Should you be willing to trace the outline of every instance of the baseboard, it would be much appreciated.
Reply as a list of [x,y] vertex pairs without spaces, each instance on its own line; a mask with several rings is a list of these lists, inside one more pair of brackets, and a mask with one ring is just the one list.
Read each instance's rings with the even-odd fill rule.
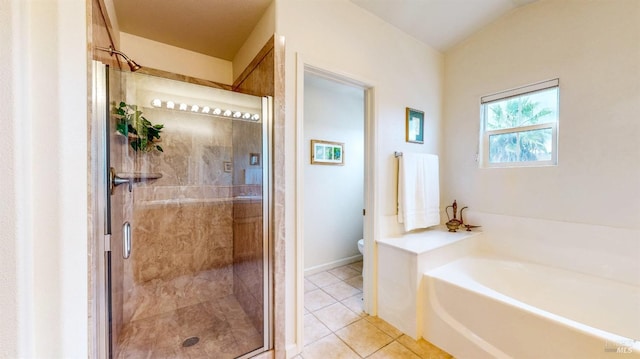
[[335,261],[320,265],[305,269],[304,274],[305,276],[310,275],[317,273],[335,268],[357,262],[362,260],[362,255],[358,255],[354,256],[345,258]]

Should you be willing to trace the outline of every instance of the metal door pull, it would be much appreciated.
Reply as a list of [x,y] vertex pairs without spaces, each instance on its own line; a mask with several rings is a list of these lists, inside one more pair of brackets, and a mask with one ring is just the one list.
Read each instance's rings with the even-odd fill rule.
[[128,191],[132,193],[132,186],[133,178],[128,178],[120,177],[116,174],[115,170],[112,166],[110,169],[110,191],[113,195],[113,191],[116,186],[123,184],[128,184]]
[[123,257],[124,259],[128,259],[130,257],[132,246],[131,230],[131,226],[129,222],[125,222],[123,225],[122,229],[123,245]]

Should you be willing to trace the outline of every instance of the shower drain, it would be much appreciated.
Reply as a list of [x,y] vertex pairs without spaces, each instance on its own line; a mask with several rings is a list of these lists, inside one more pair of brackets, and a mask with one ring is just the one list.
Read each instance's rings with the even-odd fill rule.
[[191,337],[184,340],[184,341],[182,345],[184,347],[189,347],[194,345],[198,343],[199,341],[199,337]]

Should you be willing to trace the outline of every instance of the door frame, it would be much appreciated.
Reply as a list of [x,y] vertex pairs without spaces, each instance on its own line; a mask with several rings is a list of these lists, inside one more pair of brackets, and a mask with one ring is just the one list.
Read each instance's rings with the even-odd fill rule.
[[[110,135],[109,78],[110,66],[94,59],[92,66],[91,150],[93,160],[91,166],[91,182],[96,191],[92,199],[95,216],[92,235],[93,241],[92,259],[93,263],[91,268],[93,301],[91,309],[95,325],[96,344],[92,351],[99,358],[112,358],[115,354],[115,345],[112,341],[110,264],[111,260],[111,226],[110,213],[111,207],[110,172]],[[261,121],[263,191],[262,220],[263,300],[263,347],[241,355],[237,358],[246,358],[273,350],[275,333],[273,327],[274,323],[273,274],[274,243],[273,234],[273,163],[273,131],[274,115],[273,96],[252,96],[261,99],[262,108]],[[208,86],[163,76],[156,76],[173,81],[186,83],[196,86]]]
[[376,195],[375,158],[377,158],[376,144],[377,140],[376,134],[375,89],[373,82],[351,74],[346,74],[333,68],[304,59],[301,54],[297,52],[296,57],[296,176],[295,184],[296,188],[296,216],[295,220],[296,238],[296,328],[295,334],[297,353],[302,352],[304,344],[304,215],[304,168],[307,158],[304,154],[305,145],[304,140],[304,88],[305,74],[310,74],[364,90],[364,99],[365,105],[364,120],[364,209],[366,214],[363,218],[363,234],[367,256],[363,263],[363,307],[365,312],[371,315],[377,315],[377,291],[376,284],[377,270],[375,262],[375,251],[374,242],[377,237],[376,220],[377,216]]

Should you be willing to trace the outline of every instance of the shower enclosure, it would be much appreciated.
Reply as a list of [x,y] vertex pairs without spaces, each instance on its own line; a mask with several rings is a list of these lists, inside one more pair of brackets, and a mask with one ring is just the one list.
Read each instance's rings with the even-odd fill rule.
[[270,99],[146,75],[110,69],[102,64],[94,64],[96,75],[104,77],[105,144],[104,175],[108,188],[105,192],[105,262],[109,332],[104,334],[112,358],[227,358],[248,357],[271,348],[270,317],[270,263],[269,220],[270,166],[269,151]]

